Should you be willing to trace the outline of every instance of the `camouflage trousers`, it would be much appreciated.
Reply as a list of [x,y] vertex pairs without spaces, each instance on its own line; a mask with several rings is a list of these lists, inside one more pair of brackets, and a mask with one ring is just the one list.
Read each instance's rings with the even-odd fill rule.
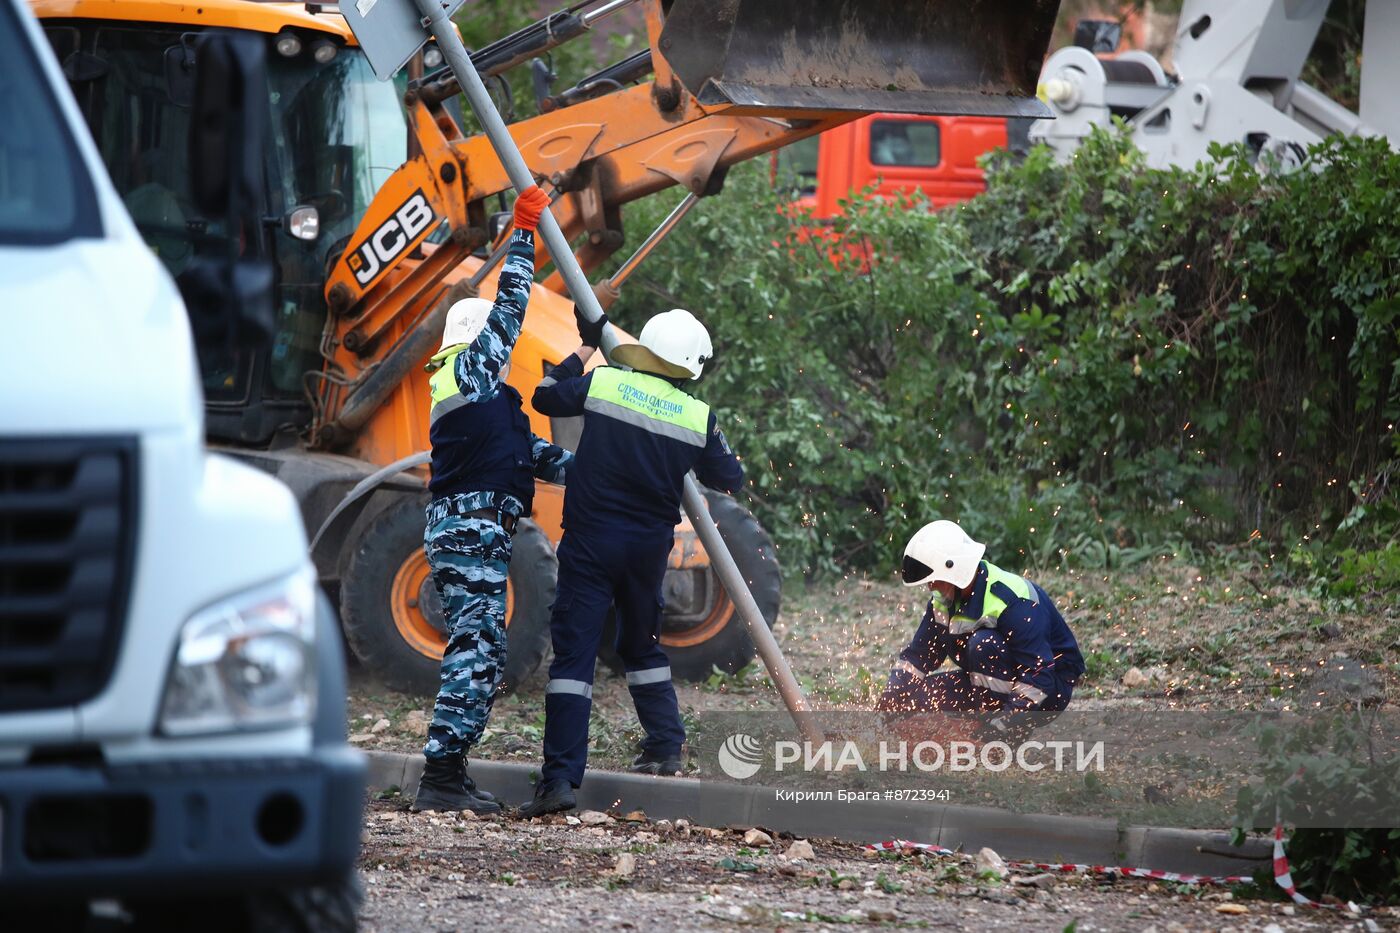
[[449,515],[425,528],[425,551],[442,607],[449,637],[440,671],[440,686],[424,752],[429,759],[464,754],[480,740],[503,675],[506,653],[506,590],[512,538],[496,521],[470,516]]

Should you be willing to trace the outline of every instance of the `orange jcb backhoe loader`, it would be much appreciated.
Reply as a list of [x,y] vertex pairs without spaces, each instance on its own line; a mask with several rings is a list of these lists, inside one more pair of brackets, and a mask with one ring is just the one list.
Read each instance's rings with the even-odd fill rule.
[[[268,155],[266,237],[247,248],[272,254],[281,268],[278,337],[267,353],[240,356],[201,346],[211,438],[282,478],[298,495],[323,579],[338,590],[342,617],[357,657],[397,687],[431,691],[445,638],[421,546],[424,479],[420,453],[428,447],[425,360],[437,343],[447,305],[474,290],[492,297],[495,272],[485,260],[493,199],[510,185],[484,137],[462,138],[452,81],[436,76],[379,85],[333,7],[215,0],[194,6],[169,0],[35,0],[120,190],[151,245],[177,276],[204,244],[206,229],[187,204],[182,170],[187,128],[181,100],[191,32],[213,26],[261,31],[273,47],[269,80],[274,145]],[[620,206],[678,183],[701,195],[719,190],[727,166],[874,111],[1038,114],[1033,90],[1057,2],[727,2],[643,0],[650,50],[544,101],[541,113],[510,128],[532,170],[557,193],[555,212],[589,270],[622,245]],[[752,646],[688,525],[681,524],[672,558],[663,641],[682,677],[736,669],[752,657]],[[519,684],[545,652],[563,490],[541,485],[532,520],[517,534],[509,597],[509,679]],[[552,278],[536,287],[509,379],[524,393],[576,345],[570,307]],[[716,496],[710,506],[770,625],[777,613],[781,581],[772,545],[751,515],[732,499]],[[591,15],[622,3],[579,4],[473,54],[484,75],[500,73],[587,29]],[[534,430],[568,446],[579,427],[531,414]]]

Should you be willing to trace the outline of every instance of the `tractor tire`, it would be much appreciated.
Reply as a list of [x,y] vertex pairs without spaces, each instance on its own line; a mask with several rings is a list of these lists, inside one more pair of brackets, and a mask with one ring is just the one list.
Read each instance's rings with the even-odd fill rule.
[[[677,631],[663,619],[661,643],[669,658],[673,677],[688,681],[704,681],[717,669],[733,674],[754,659],[756,651],[743,620],[711,569],[710,574],[717,594],[713,607],[703,622],[686,630]],[[771,629],[780,612],[782,579],[773,542],[752,513],[731,496],[705,488],[704,494],[712,516],[752,594],[767,625]],[[602,639],[599,657],[612,671],[622,673],[623,665],[615,650],[616,634],[615,615],[610,614]]]
[[[344,560],[340,590],[340,613],[347,643],[358,661],[396,691],[417,696],[437,695],[441,658],[447,641],[439,597],[432,582],[423,546],[425,501],[419,497],[400,497],[357,527],[353,544]],[[551,543],[537,525],[527,520],[520,522],[513,537],[507,600],[507,655],[501,692],[519,689],[537,672],[550,646],[549,619],[557,577],[557,563]]]
[[511,611],[507,619],[508,646],[505,672],[501,690],[505,694],[542,688],[548,661],[552,656],[550,621],[557,586],[558,563],[553,543],[539,526],[530,520],[521,520],[512,538],[512,558],[509,577]]

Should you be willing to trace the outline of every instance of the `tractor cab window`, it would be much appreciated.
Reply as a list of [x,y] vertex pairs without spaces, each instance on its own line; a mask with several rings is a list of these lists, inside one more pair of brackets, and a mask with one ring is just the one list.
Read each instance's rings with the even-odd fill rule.
[[940,162],[940,147],[939,126],[935,122],[876,120],[870,124],[870,156],[872,164],[887,166],[935,167]]
[[269,58],[274,138],[279,154],[283,200],[290,204],[316,206],[320,220],[320,252],[327,253],[332,245],[352,234],[378,190],[407,158],[408,132],[400,96],[395,84],[377,82],[365,57],[356,49],[343,49],[325,65],[306,55],[288,58],[273,55]]
[[359,49],[341,47],[330,61],[319,62],[305,50],[291,58],[272,51],[268,59],[279,209],[284,212],[296,207],[315,207],[319,220],[319,235],[312,241],[297,240],[286,229],[277,232],[277,255],[281,273],[280,314],[269,367],[270,387],[274,392],[300,396],[305,390],[306,374],[322,370],[320,348],[325,322],[324,283],[331,259],[345,247],[380,187],[407,158],[408,130],[396,83],[378,81]]
[[[222,346],[198,347],[206,397],[213,407],[238,407],[269,396],[300,401],[305,397],[307,374],[324,368],[320,350],[326,312],[322,292],[329,258],[346,244],[378,188],[406,158],[408,133],[400,99],[401,87],[376,81],[362,51],[308,31],[290,55],[268,35],[267,63],[270,127],[266,164],[266,231],[244,231],[244,249],[270,252],[277,262],[279,315],[270,360],[264,354],[232,353]],[[196,29],[96,22],[48,26],[47,31],[118,192],[146,242],[177,280],[205,251],[228,249],[222,222],[200,216],[190,198],[188,143]],[[316,208],[320,232],[309,240],[295,238],[281,221],[296,207]],[[65,191],[64,185],[41,185],[34,190]]]
[[[182,36],[180,32],[117,28],[97,30],[93,60],[93,75],[89,80],[94,98],[87,114],[105,164],[127,209],[151,249],[176,279],[190,266],[197,254],[209,250],[227,250],[221,221],[201,217],[191,201],[188,149],[190,81],[183,62],[192,62],[191,36]],[[79,55],[74,54],[64,62],[71,73]]]

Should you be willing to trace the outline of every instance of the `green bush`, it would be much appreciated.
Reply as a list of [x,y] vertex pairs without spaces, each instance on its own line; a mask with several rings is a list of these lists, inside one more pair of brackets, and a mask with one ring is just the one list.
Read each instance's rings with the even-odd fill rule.
[[[756,512],[779,544],[785,567],[808,572],[891,567],[911,530],[936,516],[961,520],[1006,563],[1122,566],[1185,543],[1287,541],[1347,521],[1354,543],[1380,547],[1395,537],[1394,494],[1388,483],[1400,456],[1394,425],[1400,414],[1400,160],[1381,140],[1331,140],[1314,150],[1304,171],[1271,175],[1232,150],[1190,170],[1151,170],[1123,136],[1098,132],[1066,166],[1040,148],[1019,164],[1003,156],[990,160],[988,193],[956,208],[930,214],[920,198],[893,203],[858,193],[829,227],[830,238],[801,236],[816,224],[785,209],[762,164],[732,170],[722,196],[704,200],[627,289],[614,317],[633,329],[660,307],[690,306],[711,326],[718,352],[701,387],[747,465]],[[629,232],[640,237],[675,201],[661,196],[628,209]]]
[[[1283,725],[1265,724],[1258,731],[1261,755],[1261,775],[1257,785],[1241,788],[1237,796],[1236,832],[1271,831],[1280,811],[1287,822],[1308,822],[1288,836],[1286,847],[1292,878],[1301,892],[1315,900],[1325,895],[1362,904],[1393,903],[1400,898],[1400,827],[1400,769],[1393,746],[1384,742],[1387,724],[1360,713],[1346,713]],[[1261,868],[1255,877],[1262,891],[1277,893],[1271,865]],[[1366,817],[1367,828],[1327,828],[1355,826],[1360,815]]]

